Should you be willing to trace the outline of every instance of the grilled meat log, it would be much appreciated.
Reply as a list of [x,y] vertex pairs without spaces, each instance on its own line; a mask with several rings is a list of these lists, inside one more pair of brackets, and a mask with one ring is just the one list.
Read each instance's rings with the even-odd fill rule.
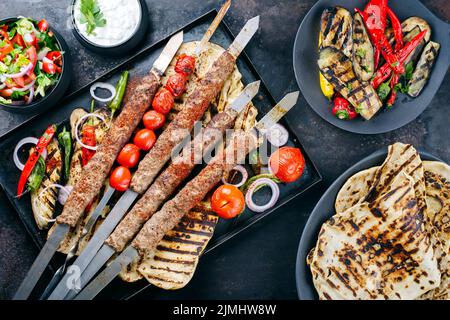
[[350,59],[347,57],[340,51],[332,47],[325,47],[320,50],[318,63],[320,71],[324,76],[342,96],[348,100],[355,108],[355,109],[361,116],[367,120],[371,119],[382,106],[382,103],[373,87],[368,83],[363,83],[358,80],[353,70],[353,65]]
[[230,108],[216,115],[202,132],[197,135],[188,147],[191,152],[184,153],[176,158],[172,162],[158,177],[143,196],[136,204],[106,241],[106,243],[118,252],[122,251],[128,243],[137,234],[144,224],[158,209],[187,177],[191,173],[195,166],[195,157],[202,154],[215,144],[216,140],[224,134],[226,129],[231,129],[238,114],[235,110]]
[[85,209],[88,205],[100,191],[103,184],[120,150],[130,138],[145,112],[150,105],[159,85],[159,80],[157,76],[152,73],[139,80],[134,80],[128,85],[125,99],[125,103],[122,111],[116,119],[93,157],[85,167],[83,171],[83,178],[78,181],[68,199],[65,205],[62,213],[57,219],[58,224],[67,224],[74,228],[83,215]]
[[423,52],[417,65],[414,71],[411,79],[408,85],[408,94],[412,97],[417,97],[420,93],[424,87],[427,82],[434,64],[437,58],[438,53],[440,48],[440,44],[432,41],[430,41],[425,47]]
[[[55,187],[48,188],[51,184],[56,184],[60,183],[62,166],[62,156],[56,139],[53,139],[46,148],[47,152],[47,157],[45,163],[46,164],[44,177],[39,188],[31,193],[31,201],[33,214],[37,225],[40,230],[48,228],[50,221],[53,217],[58,195],[58,189]],[[43,190],[48,187],[46,191]]]
[[257,140],[255,136],[252,132],[237,132],[231,139],[225,150],[218,151],[218,153],[203,170],[182,189],[178,193],[174,198],[169,201],[156,213],[150,218],[133,241],[132,246],[139,251],[141,255],[153,252],[159,242],[167,232],[173,229],[183,216],[203,200],[207,194],[213,187],[219,183],[222,177],[230,172],[237,163],[242,163],[245,159],[246,155],[257,146]]
[[321,17],[321,31],[322,43],[321,47],[326,47],[330,46],[342,51],[348,57],[352,57],[353,45],[352,31],[353,27],[352,17],[349,11],[341,7],[331,7],[324,10]]
[[196,121],[200,120],[211,102],[217,95],[220,91],[224,83],[233,71],[235,63],[235,58],[226,50],[214,63],[208,72],[199,80],[195,89],[189,96],[184,107],[172,121],[159,137],[155,145],[139,164],[138,170],[132,179],[130,189],[141,194],[145,192],[165,164],[170,158],[172,150],[175,147],[187,136],[193,127]]
[[353,64],[354,70],[356,74],[361,81],[369,81],[373,75],[375,70],[374,61],[374,49],[372,45],[371,41],[367,32],[362,18],[359,13],[355,13],[353,20]]

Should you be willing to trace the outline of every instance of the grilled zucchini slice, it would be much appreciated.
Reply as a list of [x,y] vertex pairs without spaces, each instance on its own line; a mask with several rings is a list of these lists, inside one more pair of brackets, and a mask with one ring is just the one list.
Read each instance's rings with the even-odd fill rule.
[[374,61],[374,49],[370,40],[369,36],[367,32],[362,18],[359,13],[355,13],[353,19],[353,64],[354,70],[356,74],[361,81],[369,81],[373,75],[375,70]]
[[336,90],[354,106],[356,111],[365,119],[368,120],[372,118],[378,111],[382,107],[382,103],[373,87],[368,83],[359,81],[353,70],[353,62],[340,51],[332,47],[325,47],[320,50],[318,64],[320,70],[327,80],[333,85]]
[[341,7],[331,7],[324,10],[321,17],[321,27],[322,47],[326,47],[330,46],[342,51],[348,57],[352,56],[353,41],[352,34],[353,24],[352,17],[349,11]]
[[440,49],[440,44],[432,41],[430,41],[426,46],[414,71],[411,79],[408,85],[408,94],[412,97],[417,97],[420,93],[426,84],[428,80],[437,57]]

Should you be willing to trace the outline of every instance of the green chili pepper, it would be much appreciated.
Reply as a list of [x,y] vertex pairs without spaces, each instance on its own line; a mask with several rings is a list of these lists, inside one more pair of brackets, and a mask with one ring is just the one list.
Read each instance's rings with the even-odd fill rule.
[[31,191],[36,191],[40,186],[45,175],[45,173],[46,167],[44,157],[40,156],[29,177],[28,178],[28,189]]
[[59,144],[63,147],[64,151],[64,176],[67,182],[68,178],[69,180],[70,170],[70,166],[72,147],[72,140],[70,131],[66,131],[66,128],[64,127],[62,132],[58,135],[58,138]]
[[[268,173],[264,174],[261,174],[254,176],[247,180],[247,182],[240,188],[243,193],[245,194],[252,183],[261,178],[267,178],[272,180],[276,183],[281,183],[281,180],[280,180],[272,174]],[[260,186],[254,190],[255,192],[257,191],[265,185],[262,185]]]
[[111,111],[111,120],[112,120],[116,111],[120,109],[121,105],[125,92],[128,80],[129,73],[128,71],[124,71],[116,85],[116,93],[113,99],[108,105],[108,107]]

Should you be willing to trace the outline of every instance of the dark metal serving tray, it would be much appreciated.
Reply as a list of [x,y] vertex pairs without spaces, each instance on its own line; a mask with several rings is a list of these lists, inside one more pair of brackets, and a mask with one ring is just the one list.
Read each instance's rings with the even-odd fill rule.
[[[74,108],[81,107],[88,108],[91,99],[89,91],[90,83],[67,97],[55,108],[31,119],[10,132],[0,139],[0,147],[2,151],[0,158],[0,183],[26,228],[39,248],[43,246],[47,232],[39,231],[33,217],[29,195],[24,196],[19,200],[15,198],[16,189],[20,173],[15,166],[12,157],[15,146],[20,139],[29,136],[40,136],[49,124],[66,122]],[[282,124],[290,131],[290,139],[289,144],[301,148],[306,160],[305,172],[299,180],[292,184],[280,186],[281,194],[279,201],[275,207],[261,214],[256,214],[246,210],[238,219],[225,221],[221,219],[216,228],[215,233],[205,252],[208,252],[215,248],[282,206],[314,185],[321,181],[321,175],[294,133],[290,130],[288,125],[283,119]],[[104,81],[114,84],[123,70],[130,70],[130,76],[143,75],[150,70],[154,61],[170,36],[144,49],[130,59],[110,71],[95,81]],[[141,291],[150,286],[146,280],[128,284],[116,278],[103,292],[101,296],[112,298],[127,298]],[[185,42],[200,39],[216,15],[216,10],[212,10],[174,33],[184,29]],[[266,113],[276,102],[262,81],[259,94],[254,98],[254,104],[258,109],[260,117]],[[261,79],[248,57],[243,53],[237,63],[245,84]],[[210,41],[227,48],[235,38],[223,21]],[[61,255],[54,260],[62,259]]]

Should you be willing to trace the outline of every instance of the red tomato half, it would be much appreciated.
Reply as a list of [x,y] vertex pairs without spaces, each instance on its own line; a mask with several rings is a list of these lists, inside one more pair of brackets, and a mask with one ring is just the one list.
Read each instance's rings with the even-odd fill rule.
[[182,95],[186,89],[186,83],[187,79],[186,75],[179,73],[173,74],[175,75],[170,76],[167,82],[165,87],[172,93],[173,97],[177,98],[178,97]]
[[110,181],[110,186],[116,190],[118,191],[122,191],[122,192],[127,190],[130,184],[131,180],[131,173],[129,169],[125,167],[121,166],[120,166],[116,168],[115,168],[111,174],[109,181]]
[[211,209],[221,217],[225,219],[229,219],[241,214],[245,207],[245,199],[243,193],[236,187],[232,185],[221,185],[213,194],[211,201]]
[[132,144],[126,144],[120,152],[117,158],[117,162],[122,166],[129,168],[136,166],[139,161],[140,155],[140,151],[138,147],[136,145]]
[[148,151],[152,148],[156,141],[156,137],[155,133],[151,130],[145,128],[138,131],[135,136],[133,141],[136,146],[142,150],[147,151]]
[[303,173],[305,165],[305,161],[300,149],[291,147],[282,147],[273,153],[270,158],[269,163],[271,169],[275,176],[283,182],[288,183],[292,182],[300,178]]
[[168,89],[164,88],[163,88],[158,91],[153,100],[152,105],[153,109],[158,112],[162,114],[168,114],[170,111],[174,103],[174,99],[172,94]]
[[146,112],[143,117],[143,123],[146,128],[150,130],[156,130],[162,128],[165,122],[165,118],[164,114],[161,113],[154,110],[149,110],[151,111]]

